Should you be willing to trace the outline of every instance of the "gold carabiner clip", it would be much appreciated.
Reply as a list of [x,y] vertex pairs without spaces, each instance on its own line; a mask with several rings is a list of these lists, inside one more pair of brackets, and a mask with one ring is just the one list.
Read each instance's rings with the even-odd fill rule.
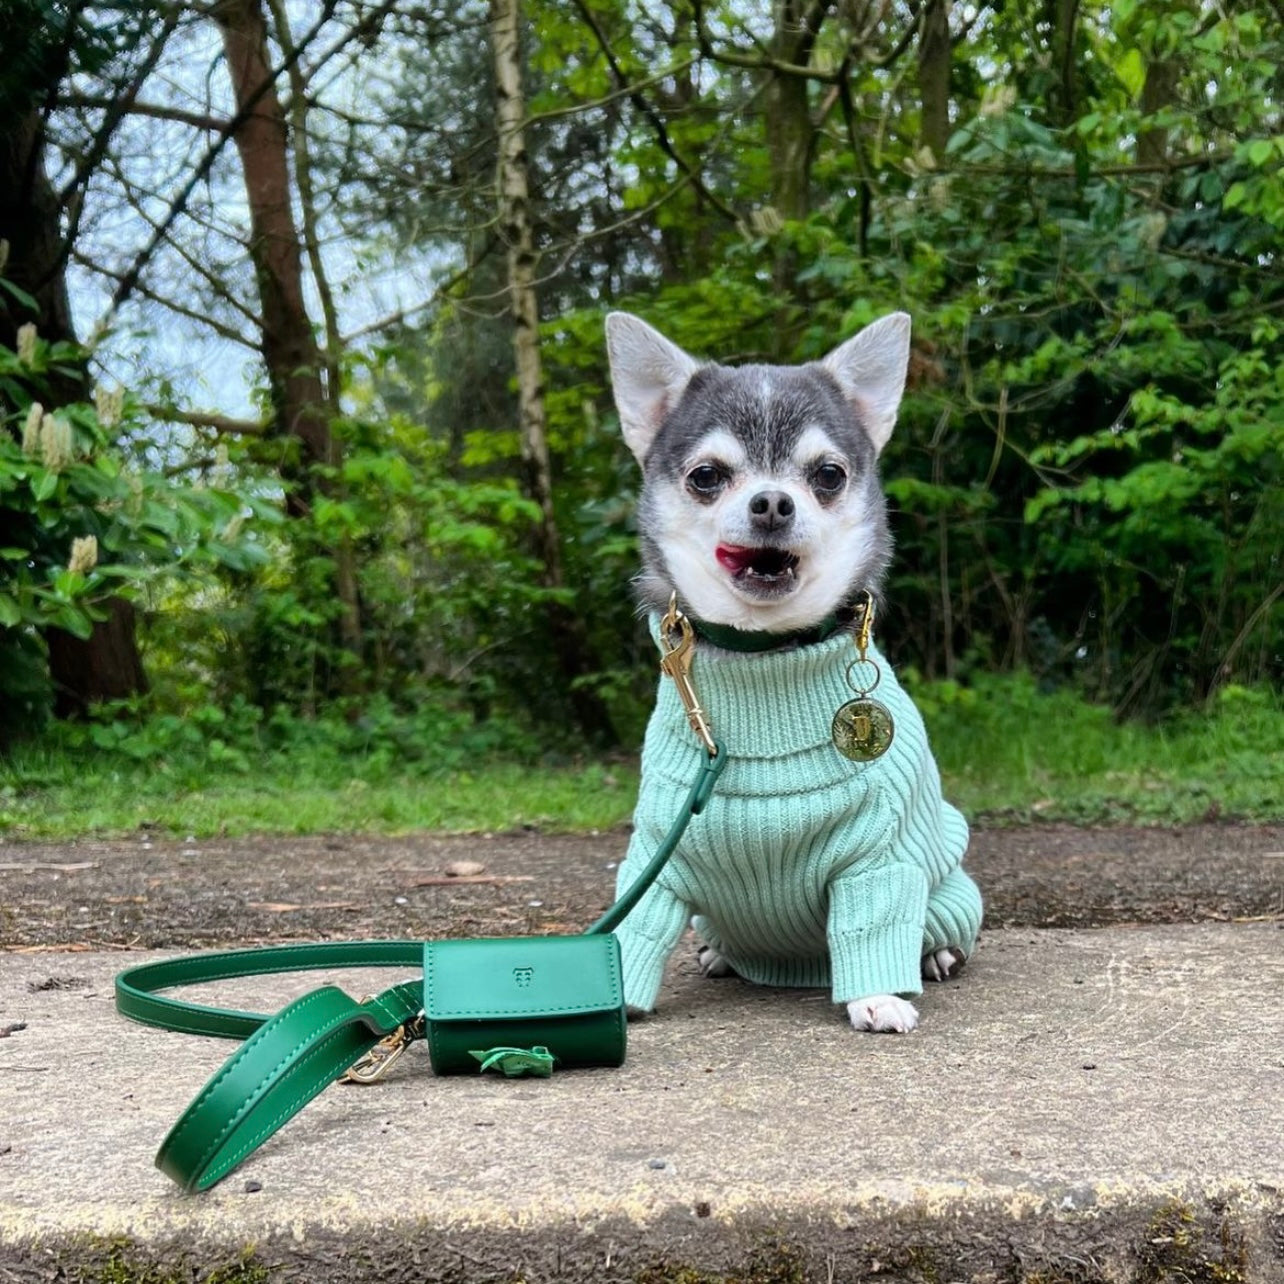
[[383,1078],[414,1040],[422,1036],[423,1020],[422,1016],[401,1025],[364,1054],[345,1072],[340,1081],[367,1086],[374,1084]]
[[716,757],[718,751],[707,716],[701,706],[691,678],[691,671],[695,647],[693,626],[677,605],[676,591],[671,596],[668,610],[662,619],[660,628],[663,653],[661,661],[662,670],[673,680],[691,726],[699,738],[710,757]]

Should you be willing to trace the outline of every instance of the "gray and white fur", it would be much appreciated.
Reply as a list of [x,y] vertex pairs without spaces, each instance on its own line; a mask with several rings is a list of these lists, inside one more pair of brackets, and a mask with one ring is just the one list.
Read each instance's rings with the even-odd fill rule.
[[879,454],[891,435],[904,386],[909,350],[910,318],[898,312],[873,323],[820,361],[796,367],[701,364],[637,317],[613,312],[605,323],[613,384],[625,440],[642,467],[644,479],[638,514],[643,566],[637,585],[643,607],[662,609],[675,589],[684,608],[698,619],[751,631],[786,632],[809,628],[865,590],[878,593],[893,547],[877,468]]

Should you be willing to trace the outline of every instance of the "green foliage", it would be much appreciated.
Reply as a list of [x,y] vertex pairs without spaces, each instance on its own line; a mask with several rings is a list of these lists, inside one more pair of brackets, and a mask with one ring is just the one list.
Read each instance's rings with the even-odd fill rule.
[[[111,757],[248,773],[295,726],[376,728],[369,753],[450,771],[452,755],[420,744],[509,746],[519,756],[575,744],[577,693],[600,696],[619,742],[636,744],[652,696],[655,656],[627,589],[637,564],[637,467],[621,443],[607,381],[601,322],[608,307],[632,307],[694,353],[726,360],[811,360],[893,307],[914,315],[915,345],[901,422],[882,459],[897,541],[882,639],[948,723],[953,691],[1009,701],[1022,717],[1064,719],[1088,745],[1104,739],[1107,716],[1256,718],[1226,694],[1277,688],[1284,674],[1284,263],[1284,36],[1270,4],[1082,5],[1062,33],[1041,0],[954,7],[949,145],[928,149],[916,11],[884,5],[856,32],[850,6],[824,9],[815,42],[792,51],[818,73],[802,97],[805,214],[785,220],[775,205],[790,176],[777,137],[789,111],[767,52],[785,47],[773,10],[716,3],[655,9],[598,0],[587,10],[535,1],[526,8],[531,210],[538,244],[547,411],[564,588],[550,589],[517,430],[504,248],[493,234],[493,85],[478,3],[441,15],[406,14],[353,45],[361,108],[312,112],[312,161],[347,248],[365,266],[393,252],[453,278],[434,303],[385,332],[379,348],[343,365],[335,464],[289,490],[282,436],[233,444],[215,471],[226,488],[176,491],[137,465],[145,431],[130,420],[125,444],[85,405],[59,411],[72,433],[71,456],[56,470],[20,443],[26,408],[77,354],[40,345],[27,363],[0,352],[0,389],[13,441],[1,434],[0,565],[0,693],[34,710],[46,699],[41,633],[54,626],[84,633],[107,593],[128,592],[146,607],[143,640],[156,694],[130,716],[117,709],[82,732]],[[12,42],[27,83],[67,72],[45,65],[52,50],[89,75],[129,43],[125,29],[41,33],[45,5],[26,3]],[[575,610],[589,662],[573,683],[552,680],[565,639],[548,622],[554,604]],[[167,467],[201,469],[211,440],[150,431]],[[333,586],[350,567],[362,630],[354,644]],[[96,536],[99,566],[70,571],[71,541]],[[1236,749],[1229,759],[1260,784],[1260,763]],[[31,298],[0,279],[5,306],[31,306]],[[232,539],[247,504],[257,521]],[[1031,675],[996,688],[994,672]]]
[[47,344],[28,326],[19,337],[21,352],[0,348],[0,492],[0,735],[40,721],[52,700],[41,637],[50,629],[88,638],[107,598],[138,598],[166,578],[200,578],[216,566],[244,572],[264,559],[255,531],[245,525],[248,516],[271,519],[271,508],[236,491],[180,487],[157,472],[136,466],[120,439],[130,428],[129,410],[120,399],[99,394],[97,404],[73,403],[48,412],[40,401],[52,376],[78,375],[84,355],[69,344]]
[[[478,724],[465,707],[425,703],[409,715],[380,700],[357,720],[331,714],[309,721],[279,711],[270,718],[239,700],[226,710],[200,705],[181,717],[158,715],[140,721],[131,708],[104,709],[88,726],[60,725],[36,743],[16,747],[0,764],[0,829],[22,837],[62,838],[90,832],[121,833],[144,827],[180,835],[345,831],[400,832],[414,829],[497,830],[536,826],[552,830],[603,830],[627,822],[637,794],[636,762],[558,757],[523,722],[493,717]],[[1044,689],[1027,674],[982,676],[970,684],[924,680],[911,670],[904,675],[927,723],[947,793],[973,821],[1171,824],[1208,819],[1284,820],[1277,765],[1284,752],[1284,702],[1267,689],[1224,686],[1210,710],[1184,710],[1154,726],[1113,720],[1109,712],[1065,690]]]
[[497,717],[478,722],[468,708],[424,701],[410,714],[381,699],[356,719],[334,712],[317,719],[300,719],[280,709],[269,718],[245,702],[193,708],[181,717],[162,714],[140,719],[136,707],[104,707],[89,725],[60,724],[34,744],[19,746],[0,762],[0,829],[41,838],[86,831],[119,832],[142,826],[184,834],[219,833],[507,829],[536,824],[556,829],[601,828],[620,823],[631,809],[636,775],[631,768],[558,759],[522,724]]
[[[244,657],[240,668],[209,655],[207,663],[218,672],[223,698],[240,694],[262,708],[314,711],[333,685],[328,675],[353,660],[339,644],[332,629],[341,607],[332,594],[334,550],[346,546],[356,551],[366,670],[361,676],[359,710],[366,717],[379,701],[370,692],[385,692],[403,711],[435,693],[450,692],[482,716],[499,690],[511,701],[531,675],[514,662],[514,652],[531,627],[531,614],[547,597],[526,540],[538,512],[506,476],[457,479],[446,468],[446,449],[409,420],[396,417],[384,422],[356,419],[335,426],[345,445],[343,464],[323,477],[327,487],[306,516],[293,521],[273,548],[271,561],[254,578],[229,582],[229,591],[203,615],[218,639],[208,644]],[[166,642],[175,658],[195,640],[185,632]]]
[[[1077,35],[1093,56],[1079,68],[1077,115],[1067,120],[1045,73],[1036,10],[1019,4],[996,12],[955,55],[958,126],[944,158],[921,155],[910,118],[889,107],[890,81],[874,73],[860,83],[849,128],[816,135],[814,213],[731,244],[707,272],[625,300],[694,351],[723,358],[813,359],[878,314],[900,306],[915,316],[915,352],[902,420],[883,461],[898,543],[883,630],[895,653],[932,676],[971,677],[987,669],[1029,666],[1043,679],[1069,683],[1124,713],[1150,713],[1205,700],[1225,682],[1277,682],[1284,672],[1284,613],[1278,608],[1284,544],[1284,345],[1273,315],[1284,301],[1271,182],[1278,181],[1280,156],[1260,106],[1280,89],[1280,36],[1256,14],[1194,16],[1186,5],[1162,19],[1133,6],[1084,16]],[[1158,171],[1129,161],[1138,136],[1160,130],[1171,167]],[[1180,60],[1168,103],[1142,104],[1157,60]],[[851,184],[853,170],[869,172],[874,153],[851,148],[863,138],[880,148],[867,202]],[[557,348],[555,370],[573,381],[580,359]],[[786,293],[779,283],[780,262],[798,264]]]
[[910,674],[908,686],[924,715],[948,793],[969,815],[995,821],[1071,820],[1080,823],[1159,823],[1238,818],[1274,819],[1284,815],[1284,801],[1278,785],[1278,764],[1284,751],[1284,701],[1270,689],[1223,686],[1209,709],[1181,709],[1156,725],[1116,721],[1107,708],[1085,702],[1066,689],[1043,689],[1027,674],[979,676],[967,686],[948,681],[925,683]]
[[[600,670],[590,680],[609,696],[621,737],[633,741],[649,701],[653,654],[632,616],[624,586],[636,566],[636,467],[617,437],[600,331],[605,304],[635,308],[692,352],[724,359],[810,360],[892,307],[915,316],[915,351],[901,423],[883,459],[898,543],[883,630],[894,655],[932,678],[983,682],[990,669],[1026,669],[1126,713],[1154,714],[1210,700],[1225,683],[1277,682],[1284,669],[1280,579],[1284,356],[1274,315],[1284,297],[1276,246],[1280,121],[1261,107],[1279,96],[1282,43],[1263,12],[1203,13],[1183,3],[1161,18],[1139,5],[1085,11],[1075,31],[1072,102],[1056,75],[1040,6],[1021,2],[988,10],[954,52],[955,132],[943,157],[921,152],[913,86],[894,70],[851,66],[847,109],[815,84],[809,106],[834,112],[813,138],[810,217],[783,223],[767,206],[774,188],[763,75],[711,55],[722,39],[766,38],[767,18],[713,5],[704,15],[713,46],[703,47],[681,8],[666,35],[627,6],[596,6],[597,32],[547,5],[530,10],[533,145],[546,238],[555,242],[568,157],[631,217],[547,282],[543,343],[557,501],[567,574]],[[407,333],[393,351],[394,363],[432,371],[421,392],[401,386],[396,405],[425,421],[446,452],[435,465],[470,486],[517,468],[515,409],[480,372],[508,366],[506,322],[483,322],[452,301],[425,335],[426,357]],[[552,671],[537,635],[509,636],[520,687]],[[610,101],[617,73],[658,83],[645,94],[652,115]],[[734,227],[686,178],[678,158],[700,158],[702,183],[741,217]],[[458,579],[445,588],[467,632],[483,607]],[[844,50],[840,18],[825,26],[816,57],[837,67]],[[1167,168],[1136,163],[1140,135],[1167,152]],[[491,674],[495,707],[522,710],[500,673]],[[597,129],[575,133],[566,109],[579,102]],[[1166,102],[1155,98],[1155,68],[1173,63]],[[601,209],[585,206],[580,225],[601,226]]]

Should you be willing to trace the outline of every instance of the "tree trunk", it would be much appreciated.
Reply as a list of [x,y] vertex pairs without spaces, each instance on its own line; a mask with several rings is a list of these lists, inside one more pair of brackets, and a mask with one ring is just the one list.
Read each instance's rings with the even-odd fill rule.
[[[800,76],[773,71],[764,99],[766,118],[766,138],[771,168],[771,195],[773,207],[782,218],[789,220],[804,220],[810,212],[810,171],[814,134],[810,112],[808,81]],[[796,48],[798,41],[777,40],[777,44],[784,48]]]
[[[0,131],[0,236],[10,242],[6,278],[35,297],[39,309],[33,317],[18,316],[15,304],[0,309],[0,342],[12,349],[20,322],[32,320],[45,341],[76,341],[62,260],[62,244],[57,197],[45,171],[40,113],[32,109],[12,119],[8,128]],[[94,624],[90,637],[83,639],[52,627],[44,633],[57,716],[84,716],[93,702],[141,695],[149,689],[137,646],[133,606],[122,599],[114,598],[105,603],[106,618]],[[88,399],[89,374],[81,363],[72,368],[49,373],[48,409]]]
[[[518,389],[518,408],[524,490],[540,509],[535,541],[543,570],[543,586],[552,590],[565,587],[560,538],[555,518],[542,363],[539,343],[536,277],[538,262],[530,212],[529,163],[524,130],[525,109],[520,36],[520,0],[492,0],[490,20],[496,84],[499,232],[507,247],[509,309],[514,325],[513,339]],[[611,734],[610,718],[601,700],[580,681],[593,672],[586,629],[581,616],[557,603],[549,604],[548,624],[563,678],[582,730],[593,740],[603,740]]]
[[[765,138],[769,158],[771,203],[775,212],[786,221],[803,221],[811,213],[811,172],[816,136],[810,105],[810,80],[802,70],[810,65],[818,29],[828,9],[812,0],[774,0],[774,32],[768,46],[769,63],[767,73],[769,78],[764,96]],[[796,253],[781,246],[775,256],[774,283],[778,296],[805,305],[805,293],[798,284],[799,263]],[[774,357],[786,360],[797,336],[798,310],[781,307],[774,331]]]
[[951,45],[949,22],[950,0],[928,0],[923,16],[918,46],[918,76],[921,108],[920,145],[929,148],[936,158],[943,157],[950,135]]
[[507,249],[509,308],[514,326],[513,340],[517,374],[520,438],[526,489],[541,511],[537,540],[548,586],[558,586],[562,581],[560,542],[554,515],[541,357],[538,332],[537,259],[531,222],[528,169],[524,130],[524,97],[520,43],[520,0],[493,0],[491,21],[497,92],[498,168],[497,179],[500,214],[500,232]]
[[136,618],[133,605],[126,600],[114,598],[105,603],[106,619],[95,623],[91,637],[83,639],[59,629],[48,629],[45,635],[54,687],[54,714],[60,718],[84,718],[92,702],[125,699],[146,693],[149,688],[136,643]]
[[[73,341],[75,337],[64,274],[57,269],[62,246],[56,194],[46,175],[41,137],[41,115],[33,109],[14,119],[0,134],[0,236],[10,243],[5,277],[37,299],[39,314],[29,318],[17,315],[16,303],[0,307],[0,342],[11,349],[15,346],[18,326],[27,319],[35,322],[43,339]],[[84,398],[88,380],[82,369],[71,376],[53,376],[63,381],[55,390],[60,405]]]
[[[293,484],[287,504],[294,517],[307,513],[314,490],[332,491],[332,483],[316,481],[311,466],[336,466],[340,454],[331,432],[332,403],[321,377],[327,362],[315,339],[304,296],[301,239],[294,220],[286,117],[272,82],[265,17],[260,0],[221,0],[212,12],[220,29],[238,111],[257,96],[257,102],[234,138],[242,165],[250,217],[250,253],[255,269],[261,308],[261,348],[272,394],[277,431],[298,439],[302,448],[302,466],[284,471]],[[361,629],[356,570],[352,550],[343,543],[331,552],[335,567],[335,591],[342,608],[338,627],[343,648],[359,658],[361,651]]]
[[810,80],[801,70],[809,66],[819,28],[828,7],[815,5],[814,0],[774,0],[774,31],[768,47],[769,59],[780,66],[768,66],[769,80],[764,98],[766,138],[771,167],[772,203],[784,219],[801,220],[810,213],[810,176],[815,137],[809,98]]
[[1053,123],[1061,127],[1069,127],[1075,120],[1076,97],[1074,39],[1080,0],[1050,0],[1051,47],[1056,83],[1048,94]]
[[[1176,103],[1181,67],[1174,59],[1154,58],[1148,62],[1141,97],[1141,111],[1146,118]],[[1143,165],[1164,165],[1168,159],[1169,130],[1165,128],[1152,126],[1137,131],[1137,161]]]

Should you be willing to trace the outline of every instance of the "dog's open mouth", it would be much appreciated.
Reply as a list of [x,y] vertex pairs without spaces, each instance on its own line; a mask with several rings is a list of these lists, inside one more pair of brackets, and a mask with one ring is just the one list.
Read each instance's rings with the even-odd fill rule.
[[760,596],[781,595],[792,590],[796,583],[796,572],[800,558],[787,549],[773,546],[754,547],[719,545],[716,550],[716,559],[730,573],[738,588]]

